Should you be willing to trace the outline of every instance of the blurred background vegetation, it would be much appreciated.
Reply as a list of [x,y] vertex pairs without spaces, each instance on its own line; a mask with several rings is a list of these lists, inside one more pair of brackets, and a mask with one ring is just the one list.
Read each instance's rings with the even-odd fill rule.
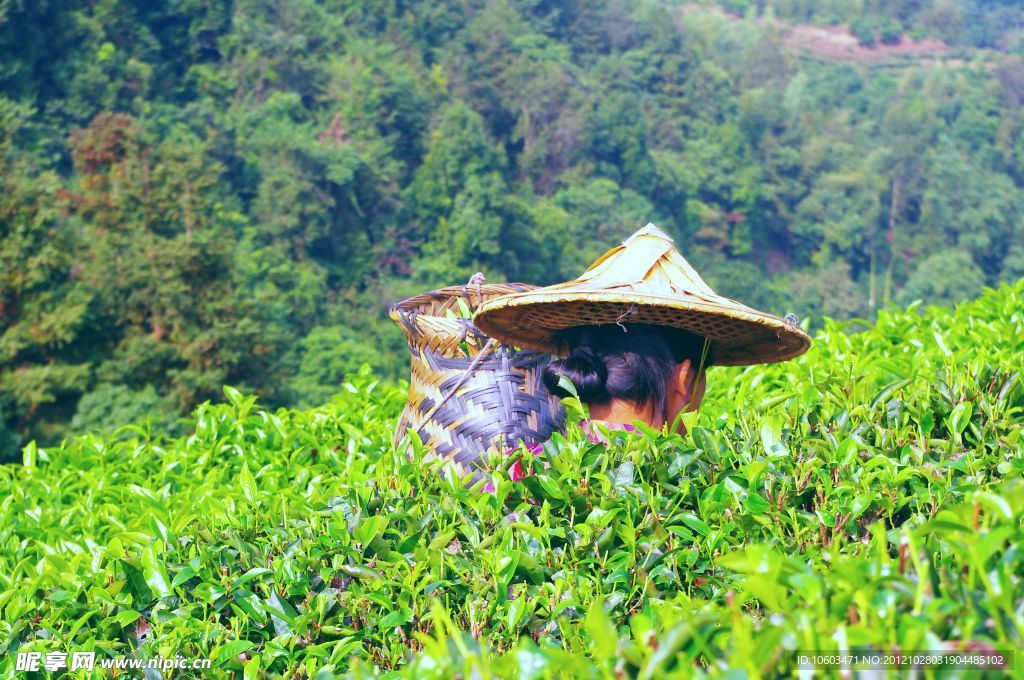
[[726,0],[717,4],[638,0],[175,0],[13,0],[0,4],[0,457],[12,460],[20,443],[130,422],[169,427],[194,404],[219,397],[224,383],[260,394],[269,406],[322,402],[351,370],[368,361],[384,378],[404,375],[408,352],[386,314],[388,305],[410,294],[463,281],[479,269],[492,281],[551,283],[575,276],[598,254],[650,220],[665,228],[714,287],[749,304],[780,314],[869,318],[889,301],[951,303],[1024,274],[1024,5],[993,0]]

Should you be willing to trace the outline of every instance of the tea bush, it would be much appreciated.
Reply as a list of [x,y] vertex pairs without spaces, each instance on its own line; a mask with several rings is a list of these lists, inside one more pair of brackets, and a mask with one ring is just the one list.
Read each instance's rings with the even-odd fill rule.
[[1024,615],[1024,483],[1021,435],[1024,428],[1024,281],[956,307],[883,312],[875,325],[827,322],[807,355],[788,363],[739,369],[712,368],[705,405],[685,436],[651,431],[611,433],[609,445],[589,443],[575,427],[549,441],[532,463],[536,474],[516,484],[497,465],[492,495],[449,475],[417,449],[410,460],[391,443],[391,431],[405,398],[401,387],[381,384],[365,369],[323,408],[267,412],[253,398],[226,386],[227,404],[204,404],[194,412],[189,436],[173,440],[131,424],[111,436],[87,435],[46,450],[27,445],[23,464],[0,470],[0,671],[13,675],[14,651],[96,651],[99,656],[200,656],[213,659],[217,674],[360,677],[381,672],[413,677],[755,677],[794,673],[794,650],[1004,650],[1021,646]]

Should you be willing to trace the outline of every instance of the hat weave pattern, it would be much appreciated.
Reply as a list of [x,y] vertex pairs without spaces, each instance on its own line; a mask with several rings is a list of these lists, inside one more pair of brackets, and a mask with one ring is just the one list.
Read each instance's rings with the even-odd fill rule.
[[481,330],[502,341],[564,356],[570,349],[561,338],[560,331],[580,325],[620,324],[626,331],[630,323],[653,324],[681,328],[711,340],[709,363],[721,365],[740,365],[782,361],[802,354],[810,346],[810,338],[798,327],[777,316],[756,310],[718,294],[706,283],[676,248],[671,238],[653,224],[648,224],[620,245],[606,252],[577,279],[564,283],[512,294],[487,301],[474,316],[474,322]]

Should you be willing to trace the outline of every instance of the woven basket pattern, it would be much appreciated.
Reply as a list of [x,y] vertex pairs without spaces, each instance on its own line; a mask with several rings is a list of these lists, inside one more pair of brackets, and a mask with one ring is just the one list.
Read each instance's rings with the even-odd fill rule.
[[411,354],[409,399],[400,419],[395,438],[396,446],[410,429],[417,433],[433,455],[452,462],[464,473],[476,472],[484,453],[523,443],[543,442],[562,425],[564,414],[560,403],[549,395],[542,382],[542,371],[551,358],[548,354],[532,350],[521,350],[492,342],[467,319],[445,317],[446,310],[458,312],[460,299],[472,309],[493,298],[535,288],[524,284],[487,284],[449,287],[409,298],[392,307],[390,314],[406,335]]

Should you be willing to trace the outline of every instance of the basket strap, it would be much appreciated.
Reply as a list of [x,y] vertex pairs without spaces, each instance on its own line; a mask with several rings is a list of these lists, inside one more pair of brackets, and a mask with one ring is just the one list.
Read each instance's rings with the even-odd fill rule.
[[424,423],[428,421],[435,413],[462,385],[485,355],[492,350],[496,343],[495,338],[490,338],[482,349],[465,370],[458,380],[451,388],[430,410],[423,418]]

